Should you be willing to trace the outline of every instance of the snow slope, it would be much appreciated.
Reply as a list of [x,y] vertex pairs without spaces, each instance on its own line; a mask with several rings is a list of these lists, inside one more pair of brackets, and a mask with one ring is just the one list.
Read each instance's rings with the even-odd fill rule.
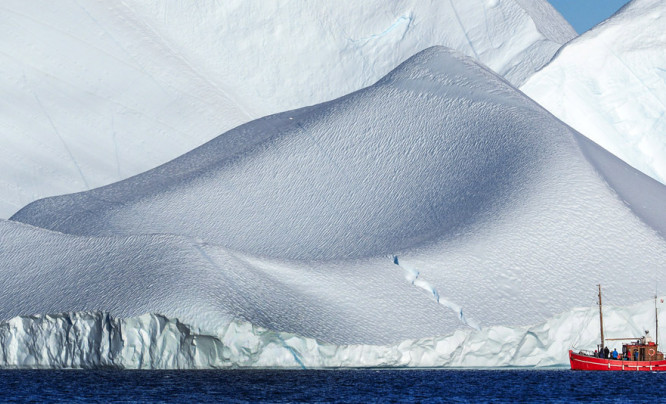
[[609,19],[566,45],[548,65],[531,77],[520,89],[565,122],[628,163],[665,184],[666,181],[666,2],[658,0],[634,0]]
[[210,1],[196,3],[149,1],[115,2],[48,1],[32,2],[6,0],[0,7],[0,164],[0,217],[6,217],[37,198],[89,189],[123,179],[166,162],[240,124],[273,113],[327,101],[371,84],[417,51],[439,43],[474,56],[517,85],[546,63],[562,44],[576,35],[573,30],[545,0],[363,1],[338,1],[328,4],[308,2],[225,1],[223,5]]
[[270,329],[289,332],[334,343],[383,344],[449,332],[460,325],[456,315],[404,280],[404,272],[387,259],[383,262],[304,264],[259,260],[242,254],[178,237],[164,235],[99,238],[76,237],[48,231],[9,221],[0,221],[0,281],[3,286],[0,322],[16,316],[66,312],[103,311],[125,318],[150,313],[158,313],[187,323],[204,332],[213,332],[236,318]]
[[[238,290],[245,303],[228,311],[240,313],[253,324],[335,343],[392,343],[400,335],[386,315],[402,305],[431,304],[434,334],[428,325],[418,328],[401,316],[400,322],[420,338],[451,332],[459,327],[520,326],[535,324],[578,305],[596,283],[632,281],[632,287],[608,289],[607,302],[629,304],[646,297],[635,292],[654,290],[654,283],[665,281],[661,268],[666,259],[666,218],[661,207],[666,197],[666,187],[635,170],[566,126],[495,74],[458,53],[442,48],[431,48],[417,54],[373,86],[327,103],[266,117],[238,127],[195,150],[154,170],[100,189],[37,201],[23,209],[12,219],[79,236],[135,237],[147,233],[169,233],[200,240],[207,261],[227,276],[240,277],[229,290]],[[386,290],[388,278],[395,289],[381,305],[365,299]],[[56,306],[30,313],[72,311]],[[238,270],[230,252],[244,263]],[[360,318],[375,318],[366,328]],[[375,330],[380,318],[386,325]]]

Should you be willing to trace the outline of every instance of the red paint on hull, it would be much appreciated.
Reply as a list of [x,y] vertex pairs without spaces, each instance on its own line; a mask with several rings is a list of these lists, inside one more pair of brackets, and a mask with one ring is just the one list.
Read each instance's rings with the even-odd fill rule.
[[603,371],[666,371],[666,360],[652,361],[626,361],[610,359],[606,359],[574,353],[570,349],[569,354],[570,362],[572,370]]

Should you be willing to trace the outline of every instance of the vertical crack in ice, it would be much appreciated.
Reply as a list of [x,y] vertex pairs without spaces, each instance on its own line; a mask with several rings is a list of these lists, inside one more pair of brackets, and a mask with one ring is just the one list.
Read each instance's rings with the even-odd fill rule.
[[[497,49],[501,46],[501,38],[499,44],[495,44],[494,40],[496,39],[496,36],[491,34],[491,30],[489,24],[490,19],[487,11],[487,7],[493,8],[498,5],[495,3],[490,3],[482,7],[484,15],[484,19],[485,29],[486,36],[492,48]],[[492,30],[493,32],[496,30]]]
[[[515,348],[513,353],[510,358],[509,363],[518,363],[521,358],[529,355],[522,351],[523,347],[527,345],[529,346],[528,351],[532,352],[537,349],[541,351],[546,351],[547,347],[538,335],[538,334],[531,330],[527,330]],[[535,366],[540,366],[542,360],[540,360],[533,365]]]
[[468,43],[468,44],[476,59],[480,60],[481,59],[478,54],[463,24],[459,14],[458,14],[457,10],[454,5],[452,0],[449,0],[450,5],[452,10],[461,29]]
[[275,334],[277,338],[290,353],[291,353],[295,360],[300,366],[303,370],[306,370],[306,367],[300,358],[299,354],[297,353],[295,349],[288,345],[284,339],[278,334],[280,333],[275,333]]
[[468,326],[477,330],[480,330],[480,326],[474,321],[465,317],[462,306],[442,297],[436,289],[426,281],[420,278],[420,272],[415,268],[414,268],[400,264],[399,260],[397,255],[393,255],[393,263],[401,268],[406,274],[405,278],[413,285],[422,289],[430,293],[437,302],[438,303],[450,309],[455,312],[460,322]]

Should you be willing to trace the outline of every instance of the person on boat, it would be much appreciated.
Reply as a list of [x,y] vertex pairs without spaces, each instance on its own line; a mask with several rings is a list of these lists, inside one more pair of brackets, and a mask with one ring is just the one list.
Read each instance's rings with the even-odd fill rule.
[[599,357],[599,354],[597,350],[595,350],[594,353],[594,357]]
[[634,360],[637,361],[638,361],[638,358],[639,354],[638,350],[634,350]]
[[607,359],[609,358],[610,351],[608,347],[606,346],[604,349],[604,358]]
[[612,353],[612,358],[614,359],[618,359],[618,354],[617,349],[614,349]]

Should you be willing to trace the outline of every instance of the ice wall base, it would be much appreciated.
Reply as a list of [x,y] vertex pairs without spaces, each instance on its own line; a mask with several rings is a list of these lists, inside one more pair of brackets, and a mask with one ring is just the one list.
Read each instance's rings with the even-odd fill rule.
[[[204,333],[194,327],[158,314],[149,314],[128,318],[117,318],[105,312],[82,312],[16,317],[0,324],[0,368],[78,368],[169,369],[260,368],[409,367],[445,367],[566,366],[569,347],[594,348],[598,335],[598,324],[596,307],[574,309],[533,327],[490,327],[477,330],[467,329],[445,336],[403,341],[393,345],[334,345],[292,334],[273,331],[236,320],[212,332]],[[608,307],[605,316],[608,334],[638,333],[654,319],[650,301],[625,308]],[[627,318],[633,319],[633,323],[626,323]]]

